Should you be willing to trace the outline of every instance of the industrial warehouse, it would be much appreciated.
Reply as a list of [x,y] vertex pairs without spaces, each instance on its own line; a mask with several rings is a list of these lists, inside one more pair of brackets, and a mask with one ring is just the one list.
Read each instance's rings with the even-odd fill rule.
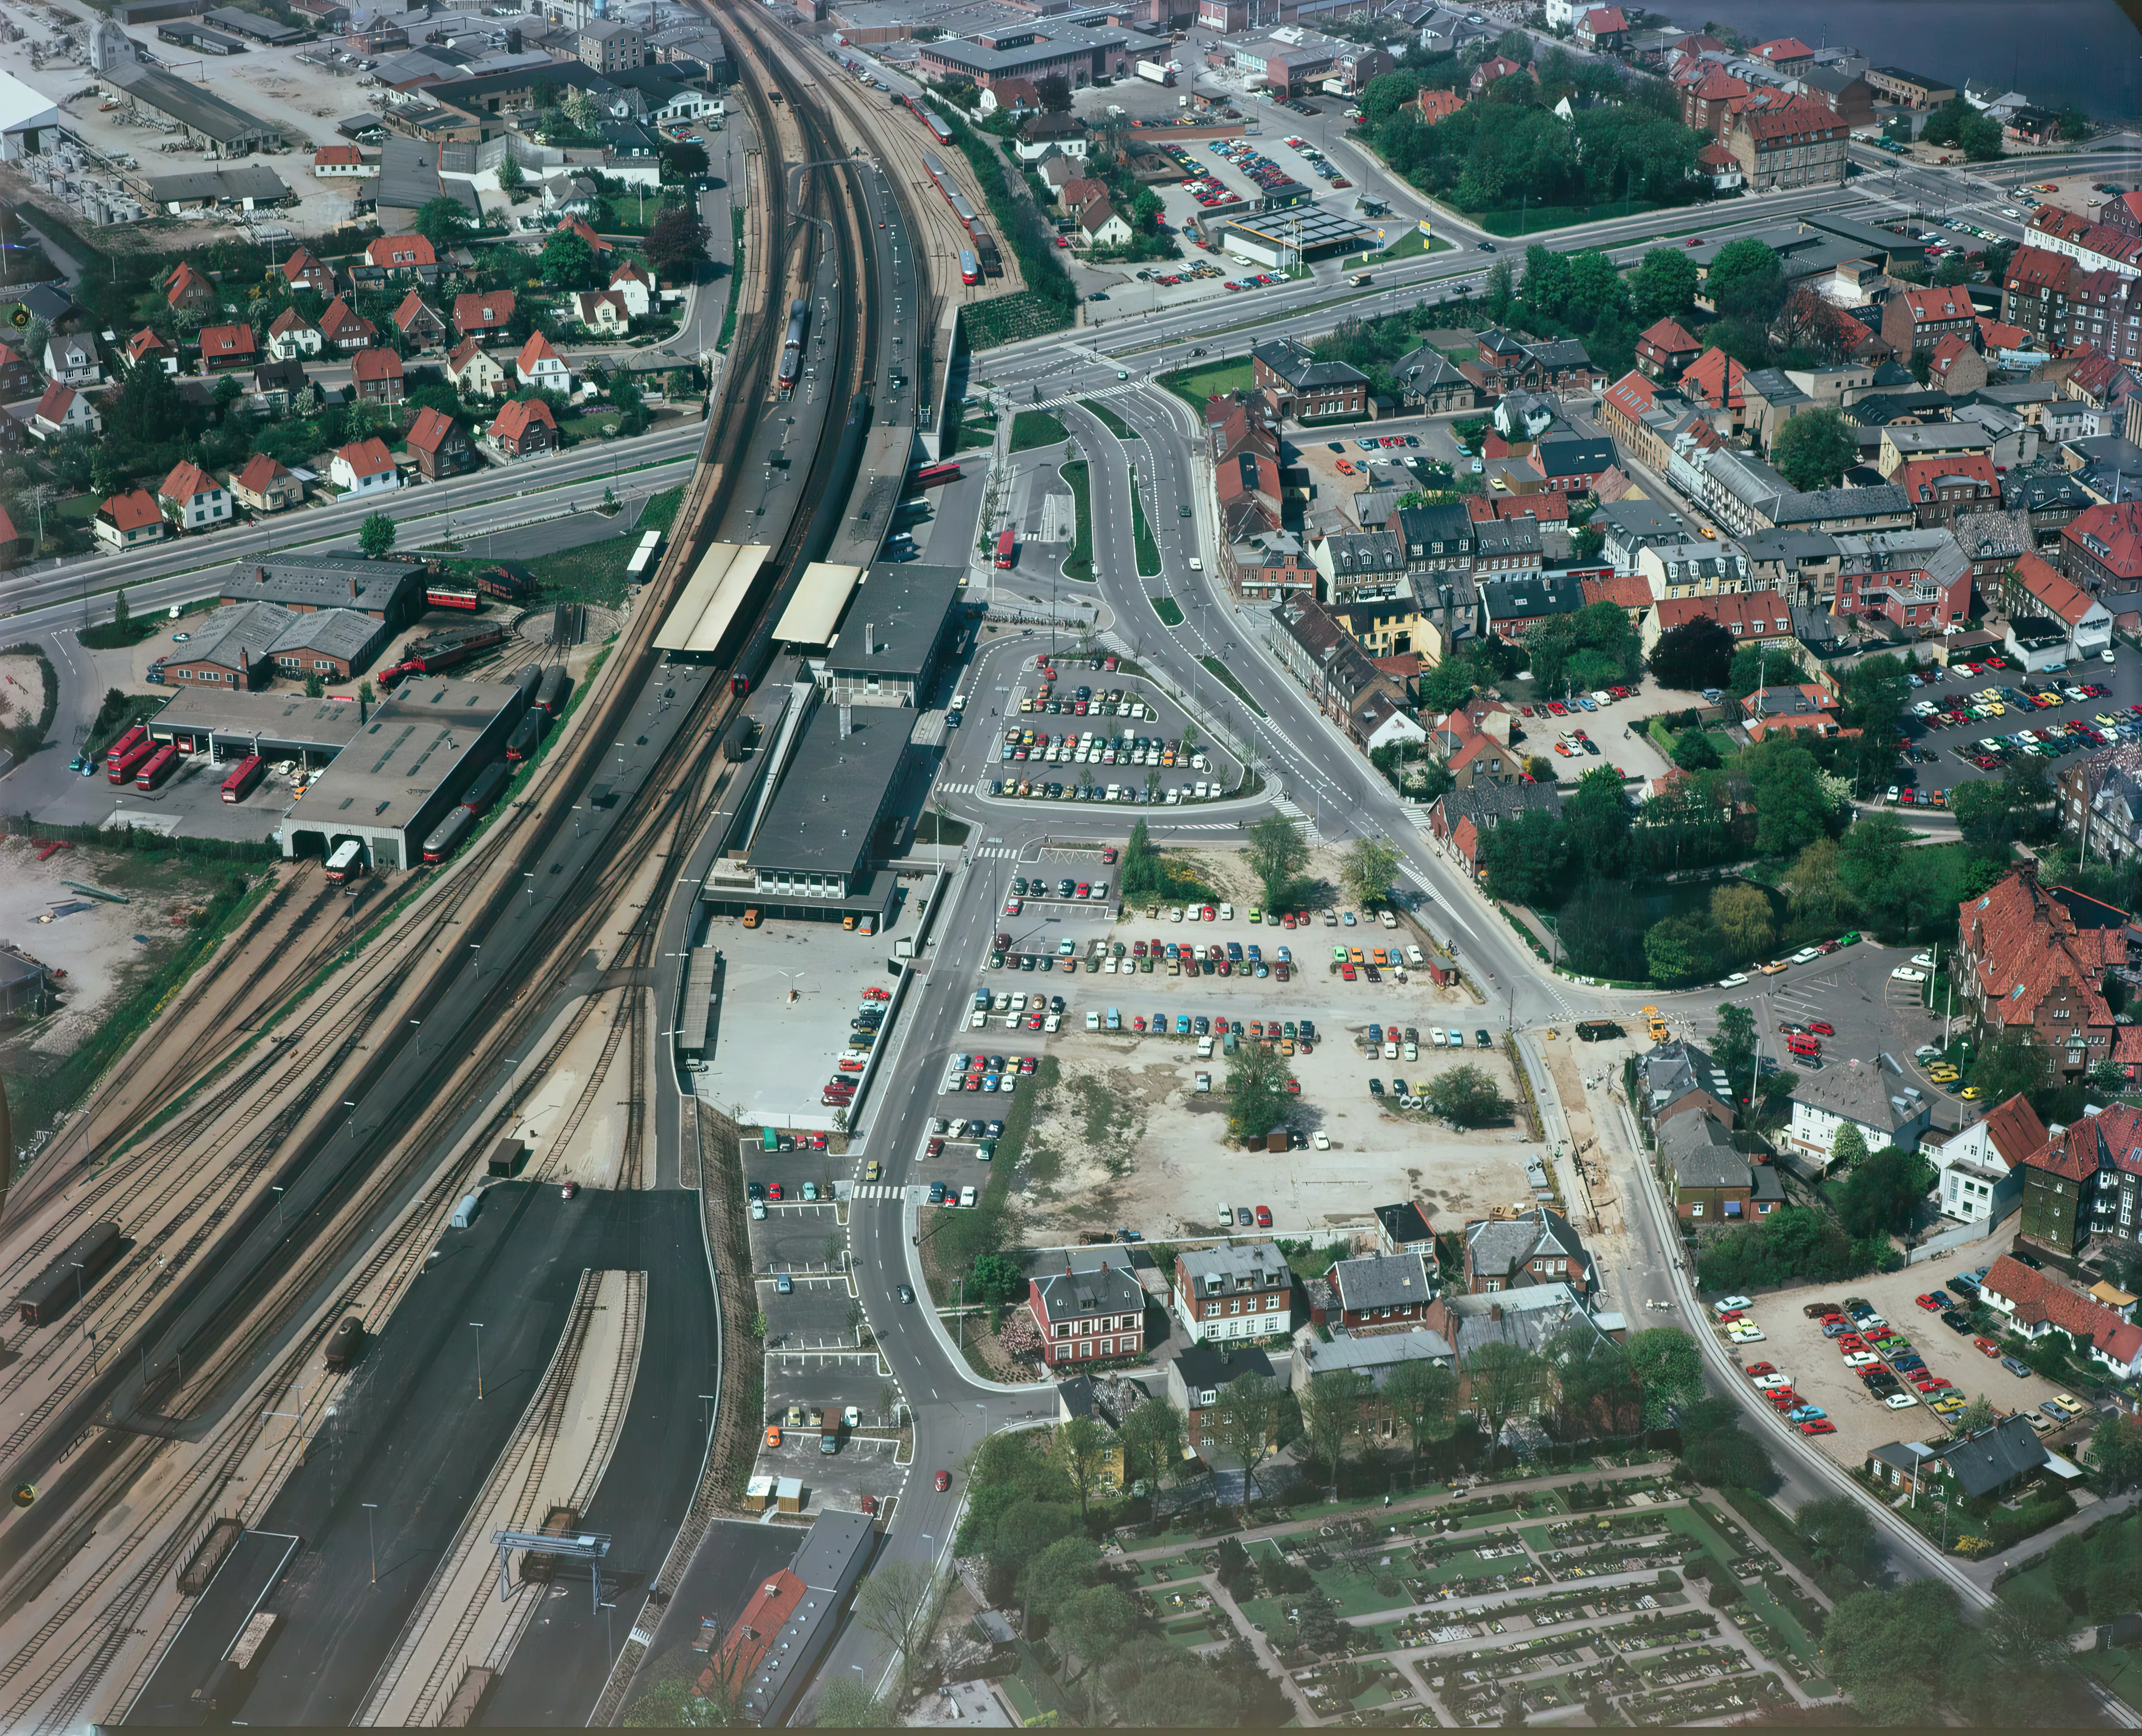
[[418,678],[383,705],[358,729],[351,744],[311,787],[279,835],[284,856],[326,856],[343,841],[356,840],[374,868],[412,869],[422,860],[422,845],[486,766],[506,757],[507,743],[527,706],[525,685],[461,683]]

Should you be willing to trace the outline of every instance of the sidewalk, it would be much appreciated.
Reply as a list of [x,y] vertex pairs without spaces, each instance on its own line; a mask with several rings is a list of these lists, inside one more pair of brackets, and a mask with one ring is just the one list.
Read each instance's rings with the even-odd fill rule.
[[2001,1574],[2011,1571],[2022,1571],[2066,1537],[2125,1512],[2142,1499],[2142,1490],[2131,1490],[2111,1498],[2090,1502],[2068,1520],[2023,1541],[2011,1550],[1966,1564],[1964,1571],[1976,1582],[1991,1592]]

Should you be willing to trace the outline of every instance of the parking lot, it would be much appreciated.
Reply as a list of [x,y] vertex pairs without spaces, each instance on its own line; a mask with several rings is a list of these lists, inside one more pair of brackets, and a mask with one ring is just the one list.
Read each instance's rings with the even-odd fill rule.
[[1123,673],[1057,665],[1058,680],[1049,683],[1031,666],[1023,669],[1005,703],[989,774],[980,782],[980,793],[1008,799],[1054,800],[1106,799],[1097,793],[1115,789],[1121,801],[1175,804],[1226,795],[1241,782],[1241,767],[1222,747],[1201,738],[1185,748],[1185,731],[1192,726],[1178,706],[1148,680]]
[[[1211,1232],[1219,1202],[1270,1211],[1276,1233],[1315,1234],[1336,1223],[1359,1224],[1373,1204],[1419,1197],[1439,1217],[1460,1221],[1498,1205],[1529,1204],[1528,1144],[1518,1125],[1457,1132],[1399,1102],[1399,1081],[1416,1088],[1462,1063],[1479,1066],[1505,1095],[1514,1094],[1499,1020],[1459,988],[1438,989],[1424,974],[1357,965],[1348,981],[1331,954],[1335,944],[1403,949],[1410,935],[1357,920],[1288,930],[1249,924],[1247,906],[1211,922],[1136,915],[1113,927],[1066,918],[1044,931],[1123,944],[1125,956],[1049,970],[985,970],[979,985],[991,994],[1064,999],[1059,1032],[1027,1029],[1032,1011],[994,1013],[971,1043],[996,1053],[1037,1052],[1059,1058],[1059,1078],[1038,1104],[1019,1176],[1033,1240],[1046,1245],[1076,1231],[1128,1224],[1151,1235]],[[1286,1119],[1300,1137],[1296,1150],[1246,1156],[1226,1137],[1224,1030],[1258,1023],[1269,1031],[1291,1020],[1297,1033],[1291,1068],[1301,1088]],[[1167,943],[1241,950],[1249,971],[1168,974],[1164,950]],[[973,1146],[947,1136],[946,1148],[910,1172],[917,1182],[980,1183]],[[1002,1097],[960,1092],[940,1098],[943,1118],[1001,1117]],[[1371,1023],[1399,1028],[1390,1059],[1358,1046]],[[1282,983],[1274,973],[1283,945],[1302,968]],[[1202,1018],[1213,1053],[1200,1058],[1196,1023]],[[1256,976],[1247,949],[1259,947],[1267,974]],[[1417,1035],[1409,1059],[1402,1033],[1410,1025]],[[1463,1050],[1447,1046],[1450,1028],[1463,1033]]]
[[[869,1002],[866,989],[891,991],[895,979],[888,965],[895,940],[914,920],[903,902],[888,930],[871,936],[834,925],[775,920],[747,930],[739,917],[711,916],[700,944],[718,947],[723,955],[704,1069],[695,1076],[697,1093],[743,1123],[824,1131],[833,1127],[833,1109],[819,1100],[849,1042],[851,1023]],[[891,1022],[879,1028],[876,1043],[891,1041]]]
[[[1914,1297],[1934,1291],[1946,1275],[1988,1266],[2005,1249],[2009,1238],[2001,1236],[1969,1245],[1954,1255],[1898,1273],[1868,1275],[1843,1283],[1787,1290],[1758,1297],[1750,1314],[1765,1335],[1762,1342],[1730,1347],[1742,1366],[1766,1361],[1789,1376],[1799,1398],[1824,1409],[1837,1432],[1815,1438],[1814,1443],[1843,1465],[1859,1465],[1871,1449],[1892,1441],[1937,1441],[1947,1433],[1946,1423],[1927,1408],[1927,1397],[1903,1387],[1913,1403],[1893,1409],[1870,1393],[1817,1319],[1804,1317],[1804,1309],[1816,1300],[1843,1304],[1850,1297],[1864,1298],[1893,1330],[1908,1339],[1931,1374],[1947,1379],[1967,1400],[1985,1395],[2001,1411],[2032,1410],[2061,1391],[2035,1374],[2018,1376],[1974,1347],[1974,1334],[1960,1334],[1917,1304]],[[2043,1433],[2049,1445],[2072,1457],[2095,1420],[2086,1411],[2081,1422]]]
[[1898,800],[1913,786],[1929,796],[1975,778],[2002,776],[2008,762],[2035,760],[2053,775],[2075,757],[2116,742],[2142,740],[2142,671],[2131,656],[2107,663],[2098,658],[2076,663],[2067,676],[2022,676],[2015,669],[1978,664],[1927,673],[1912,695],[1908,751],[1931,757],[1898,770]]

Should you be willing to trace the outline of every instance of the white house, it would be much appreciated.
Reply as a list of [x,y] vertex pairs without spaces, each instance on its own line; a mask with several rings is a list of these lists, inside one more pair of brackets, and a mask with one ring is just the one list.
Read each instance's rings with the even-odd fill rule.
[[1801,1075],[1792,1095],[1792,1117],[1785,1133],[1789,1145],[1796,1151],[1826,1166],[1833,1160],[1837,1136],[1846,1124],[1857,1127],[1869,1153],[1891,1145],[1912,1152],[1931,1121],[1932,1102],[1881,1059],[1863,1061],[1853,1057],[1829,1062],[1822,1072]]
[[[2022,555],[2014,568],[2015,580],[2036,606],[2036,614],[2013,609],[2006,640],[2029,668],[2035,669],[2098,655],[2111,645],[2113,615],[2103,603],[2077,587],[2035,552]],[[2018,628],[2023,629],[2021,645],[2018,645]]]
[[521,384],[564,395],[570,394],[570,372],[545,336],[540,333],[531,335],[516,358],[516,375]]
[[166,477],[156,493],[159,503],[183,531],[207,528],[230,520],[232,498],[226,486],[190,461],[182,461]]
[[1592,0],[1545,0],[1544,22],[1548,29],[1565,32],[1572,30],[1578,18],[1592,9]]
[[271,323],[267,331],[266,346],[271,359],[280,362],[301,359],[321,354],[324,341],[318,327],[294,308],[285,308]]
[[1424,742],[1427,738],[1427,731],[1413,715],[1402,710],[1394,709],[1365,737],[1364,750],[1371,753],[1386,745]]
[[43,358],[44,372],[49,380],[72,387],[99,384],[102,378],[102,367],[94,343],[78,335],[54,336],[48,339]]
[[399,487],[399,479],[393,459],[382,441],[376,436],[338,448],[330,462],[329,481],[345,495],[367,496],[393,491]]
[[2023,1161],[2046,1142],[2047,1131],[2026,1098],[2017,1094],[1928,1153],[1939,1171],[1936,1193],[1942,1214],[1962,1222],[1996,1222],[2020,1206]]
[[77,433],[91,438],[101,431],[101,417],[86,397],[70,387],[56,382],[47,387],[31,417],[30,432],[42,441]]
[[636,262],[628,259],[614,271],[608,287],[610,292],[623,298],[627,313],[632,318],[644,318],[650,312],[654,288],[645,272]]

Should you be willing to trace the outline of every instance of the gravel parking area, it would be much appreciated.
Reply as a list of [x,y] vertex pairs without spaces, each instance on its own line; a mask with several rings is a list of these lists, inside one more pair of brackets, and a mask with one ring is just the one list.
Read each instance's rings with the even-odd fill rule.
[[[1842,1304],[1848,1296],[1863,1297],[1917,1349],[1931,1372],[1948,1379],[1968,1399],[1984,1394],[2003,1411],[2032,1408],[2061,1390],[2034,1374],[2018,1378],[1912,1300],[1937,1287],[1943,1275],[1989,1265],[2006,1247],[2005,1235],[1972,1244],[1952,1255],[1898,1273],[1866,1276],[1843,1283],[1782,1291],[1758,1297],[1753,1315],[1767,1336],[1759,1344],[1732,1348],[1742,1364],[1766,1360],[1789,1376],[1803,1399],[1824,1407],[1838,1431],[1814,1443],[1843,1465],[1858,1465],[1873,1447],[1892,1441],[1937,1440],[1947,1433],[1945,1423],[1921,1403],[1893,1411],[1868,1393],[1804,1307],[1817,1300]],[[2046,1437],[2057,1443],[2061,1431]]]

